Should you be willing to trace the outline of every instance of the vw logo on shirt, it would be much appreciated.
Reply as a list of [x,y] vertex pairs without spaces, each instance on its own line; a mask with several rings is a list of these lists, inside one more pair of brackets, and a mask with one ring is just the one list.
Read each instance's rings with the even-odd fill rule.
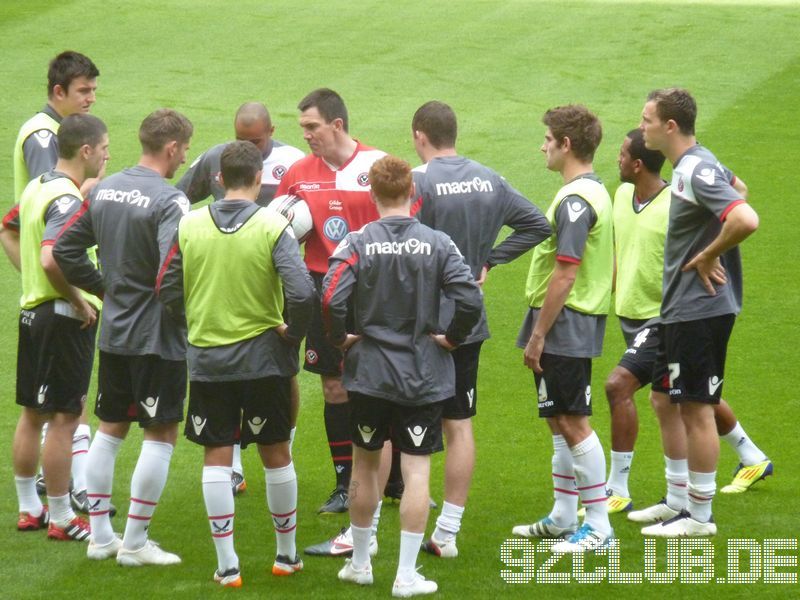
[[330,240],[336,242],[341,241],[346,236],[349,231],[348,223],[340,216],[332,216],[325,221],[323,228],[324,235]]

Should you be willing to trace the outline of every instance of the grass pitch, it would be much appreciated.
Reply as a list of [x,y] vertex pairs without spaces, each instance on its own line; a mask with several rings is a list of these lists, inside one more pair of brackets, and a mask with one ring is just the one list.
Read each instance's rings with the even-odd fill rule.
[[[184,112],[196,125],[190,156],[232,136],[233,113],[244,100],[261,99],[271,110],[278,139],[305,148],[296,120],[296,102],[314,87],[329,86],[341,92],[349,108],[352,133],[361,140],[417,163],[411,143],[410,118],[417,107],[433,97],[451,103],[460,118],[459,152],[495,168],[542,207],[560,185],[558,175],[547,172],[538,150],[544,131],[539,118],[549,106],[583,102],[601,117],[605,135],[594,165],[612,192],[617,182],[616,156],[625,132],[638,124],[644,98],[651,88],[678,85],[691,88],[699,103],[698,137],[749,185],[751,202],[761,216],[761,230],[744,245],[746,300],[730,345],[725,393],[747,431],[775,462],[776,476],[740,497],[717,495],[714,512],[721,532],[711,543],[715,572],[710,584],[688,584],[690,552],[666,562],[667,545],[658,545],[655,566],[660,573],[682,563],[671,585],[599,583],[544,584],[546,554],[528,554],[528,567],[518,564],[522,549],[501,560],[501,549],[513,525],[542,517],[551,505],[550,436],[535,415],[533,381],[513,343],[524,309],[523,290],[528,258],[492,271],[485,292],[493,338],[484,345],[479,386],[480,406],[475,425],[479,461],[459,543],[461,557],[451,562],[420,556],[424,574],[440,583],[440,597],[526,597],[539,592],[564,598],[591,597],[797,597],[797,584],[769,584],[768,538],[794,540],[777,553],[787,562],[776,571],[798,576],[796,493],[800,479],[794,435],[800,411],[795,393],[798,297],[796,228],[797,98],[800,93],[800,48],[793,40],[800,29],[800,6],[794,2],[469,1],[432,3],[328,2],[105,2],[85,1],[2,3],[0,37],[6,88],[0,116],[0,190],[10,207],[12,190],[12,148],[19,125],[45,103],[46,61],[68,47],[90,55],[101,70],[95,113],[110,126],[112,172],[137,162],[137,128],[145,114],[166,105]],[[14,403],[18,275],[3,262],[0,298],[0,376],[6,408],[0,427],[7,458],[0,466],[0,570],[3,598],[82,597],[88,598],[135,597],[205,598],[222,592],[210,581],[216,563],[199,485],[203,453],[184,439],[178,443],[167,487],[152,527],[152,537],[184,557],[178,568],[123,570],[113,563],[89,564],[83,545],[46,542],[43,534],[18,534],[13,525],[17,509],[9,451],[18,410]],[[265,507],[262,472],[253,452],[245,452],[248,493],[237,501],[236,541],[245,583],[239,597],[265,596],[361,598],[389,594],[396,562],[398,521],[397,505],[384,506],[374,587],[357,590],[335,581],[340,561],[308,558],[304,573],[283,580],[269,575],[275,542]],[[299,481],[299,548],[323,540],[347,521],[314,514],[333,484],[322,424],[322,399],[318,380],[305,374],[295,458]],[[663,464],[654,416],[640,393],[640,430],[630,487],[638,507],[660,499],[663,489]],[[594,362],[594,424],[608,452],[609,426],[602,384],[623,350],[615,320],[609,320],[604,356]],[[637,529],[621,517],[611,517],[619,538],[621,571],[645,574],[645,547]],[[117,460],[114,499],[123,515],[141,435],[134,431]],[[760,550],[742,554],[741,570],[750,572],[751,584],[715,583],[718,577],[731,578],[729,539],[752,538]],[[725,485],[737,460],[723,444],[717,485]],[[441,501],[441,456],[434,459],[433,496]],[[587,560],[585,572],[610,563],[603,557]],[[568,573],[571,564],[559,561],[551,570]],[[523,583],[508,584],[509,573],[517,573]]]

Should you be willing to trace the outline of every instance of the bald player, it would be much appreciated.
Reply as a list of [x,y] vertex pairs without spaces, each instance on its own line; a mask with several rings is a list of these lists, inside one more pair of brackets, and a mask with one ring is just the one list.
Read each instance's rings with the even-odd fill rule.
[[[273,139],[274,127],[268,110],[264,104],[257,102],[248,102],[241,105],[237,111],[234,122],[235,139],[239,141],[250,141],[260,150],[263,162],[261,190],[256,200],[257,204],[265,206],[271,201],[281,179],[290,166],[305,155],[301,150]],[[224,189],[219,179],[221,154],[229,143],[225,142],[212,147],[197,158],[175,186],[185,193],[191,203],[197,203],[211,196],[217,201],[225,196]]]

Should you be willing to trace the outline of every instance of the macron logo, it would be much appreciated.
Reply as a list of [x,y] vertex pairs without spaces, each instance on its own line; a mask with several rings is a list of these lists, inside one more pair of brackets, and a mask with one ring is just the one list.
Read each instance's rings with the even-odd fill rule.
[[715,173],[713,169],[709,168],[703,168],[697,175],[697,177],[711,187],[714,183],[715,179]]
[[470,408],[472,408],[474,403],[474,398],[475,392],[474,387],[467,392],[467,394],[468,404]]
[[573,223],[577,221],[580,216],[586,211],[587,207],[582,205],[579,201],[575,201],[571,203],[567,202],[568,215],[569,221]]
[[479,177],[476,177],[471,180],[465,181],[445,182],[436,184],[436,194],[439,196],[446,196],[452,194],[466,194],[476,192],[488,193],[493,191],[492,183],[488,180],[484,180]]
[[415,446],[416,447],[420,447],[426,432],[427,432],[427,426],[426,428],[416,425],[417,426],[406,428]]
[[247,422],[249,426],[254,435],[259,435],[264,426],[267,420],[259,416],[255,416]]
[[150,418],[154,418],[156,414],[158,405],[159,398],[149,397],[142,401],[140,403]]
[[708,381],[708,385],[709,395],[714,395],[723,382],[723,380],[718,378],[715,374],[715,376],[710,377]]
[[371,440],[376,430],[376,429],[369,426],[359,425],[358,429],[364,443],[369,443]]
[[199,416],[195,415],[191,417],[192,425],[196,436],[200,436],[206,424],[207,419],[203,419]]
[[420,254],[431,255],[431,245],[416,238],[411,238],[402,242],[374,242],[366,244],[366,255],[369,256],[375,254],[381,255],[386,254],[400,255],[409,254]]
[[128,191],[124,191],[108,188],[97,191],[96,198],[97,201],[110,201],[127,204],[144,208],[148,208],[151,198],[142,194],[140,190],[136,189]]

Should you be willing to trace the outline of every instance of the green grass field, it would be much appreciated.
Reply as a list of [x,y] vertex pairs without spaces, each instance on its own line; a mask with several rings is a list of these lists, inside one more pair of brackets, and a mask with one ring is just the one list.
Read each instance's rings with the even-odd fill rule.
[[[800,407],[796,392],[798,333],[798,211],[795,207],[800,59],[800,6],[797,2],[567,1],[356,2],[160,1],[31,1],[0,4],[0,48],[5,91],[0,110],[0,193],[11,205],[13,145],[19,125],[45,103],[46,62],[67,47],[89,54],[101,69],[95,113],[110,126],[112,172],[137,162],[137,126],[155,108],[168,105],[185,113],[196,125],[190,156],[232,136],[233,113],[243,101],[258,99],[270,106],[278,139],[305,148],[296,119],[296,103],[311,89],[326,85],[342,93],[350,111],[351,131],[358,139],[415,162],[409,122],[416,107],[435,97],[452,104],[460,119],[459,152],[494,167],[542,207],[560,185],[538,151],[544,131],[539,118],[549,106],[583,102],[602,118],[605,136],[594,165],[612,191],[617,182],[616,156],[625,132],[637,124],[647,91],[677,84],[691,89],[699,102],[698,137],[747,183],[762,228],[744,247],[746,301],[729,348],[725,393],[748,432],[775,462],[776,476],[740,497],[717,496],[714,513],[721,533],[713,540],[715,578],[728,576],[728,539],[794,539],[781,572],[797,575],[800,522],[795,509],[800,472],[795,440]],[[0,430],[5,459],[0,464],[0,598],[202,597],[232,593],[244,597],[361,598],[390,595],[399,539],[397,505],[384,506],[374,587],[358,590],[335,581],[340,561],[308,558],[304,573],[284,580],[269,575],[275,542],[265,505],[262,474],[253,451],[244,456],[250,490],[237,501],[236,542],[246,586],[237,592],[220,591],[210,580],[216,563],[201,494],[201,450],[180,439],[167,486],[152,527],[152,537],[184,558],[178,568],[123,570],[113,563],[89,564],[83,545],[48,543],[43,534],[18,534],[13,526],[17,508],[10,457],[17,412],[14,396],[18,274],[0,260],[0,386],[4,407]],[[527,257],[491,273],[485,292],[493,338],[484,347],[479,386],[478,464],[455,561],[420,556],[424,574],[439,582],[441,598],[528,597],[538,593],[560,597],[798,597],[798,585],[766,584],[763,569],[751,584],[691,584],[680,574],[671,585],[553,584],[506,584],[500,572],[533,573],[501,562],[501,548],[513,525],[541,517],[551,507],[550,436],[535,414],[533,381],[513,343],[523,314]],[[321,541],[346,522],[346,518],[317,517],[316,509],[334,484],[322,424],[322,398],[317,379],[304,375],[295,461],[300,483],[298,547]],[[644,393],[639,396],[641,426],[630,488],[640,508],[660,498],[663,491],[663,465],[656,425]],[[609,321],[604,356],[594,362],[595,427],[608,451],[609,425],[602,384],[624,349],[615,319]],[[612,522],[621,541],[622,571],[644,573],[644,545],[638,529],[617,515]],[[129,481],[142,437],[135,431],[118,458],[113,500],[125,514]],[[723,444],[717,485],[726,485],[737,459]],[[434,458],[433,496],[441,501],[441,456]],[[666,544],[658,545],[658,570],[665,571]],[[608,558],[591,558],[586,570],[608,564]],[[561,561],[552,570],[568,572],[569,562]],[[547,555],[535,554],[538,573]]]

